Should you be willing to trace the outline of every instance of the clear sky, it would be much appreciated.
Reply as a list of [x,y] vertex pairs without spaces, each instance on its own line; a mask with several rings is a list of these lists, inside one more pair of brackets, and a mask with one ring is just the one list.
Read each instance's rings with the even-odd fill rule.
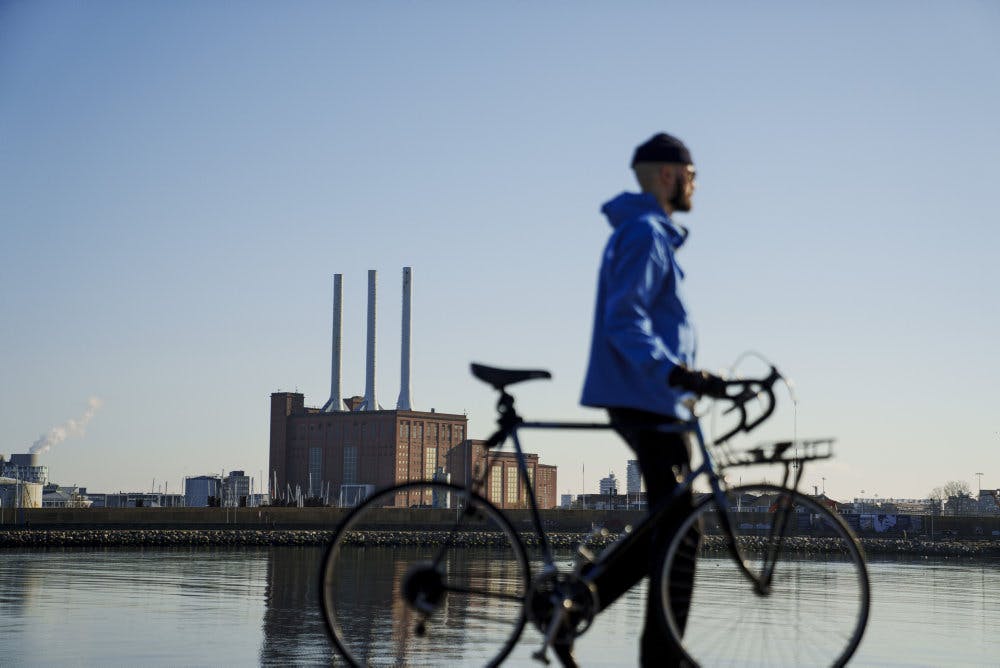
[[[490,433],[493,395],[467,373],[469,361],[549,368],[554,380],[525,385],[518,396],[527,417],[598,419],[601,413],[577,407],[588,347],[599,254],[610,229],[599,214],[600,204],[634,184],[627,164],[634,146],[659,130],[677,134],[690,145],[700,176],[694,211],[677,219],[692,230],[682,254],[703,366],[723,370],[744,350],[760,350],[797,382],[798,408],[785,401],[773,421],[744,443],[792,435],[837,437],[837,458],[805,475],[832,496],[921,497],[950,479],[1000,488],[1000,428],[997,407],[1000,272],[996,198],[1000,178],[1000,8],[986,0],[931,3],[627,3],[306,2],[288,3],[0,2],[0,453],[24,452],[53,427],[94,417],[42,455],[54,481],[107,491],[181,485],[182,477],[242,468],[255,476],[267,468],[269,393],[298,389],[317,407],[329,396],[332,275],[344,273],[344,394],[363,393],[366,269],[379,269],[379,401],[392,408],[399,390],[400,268],[414,267],[413,392],[415,408],[468,413],[473,437]],[[613,437],[531,433],[526,448],[559,467],[560,493],[592,489],[609,469],[623,479],[628,450]]]

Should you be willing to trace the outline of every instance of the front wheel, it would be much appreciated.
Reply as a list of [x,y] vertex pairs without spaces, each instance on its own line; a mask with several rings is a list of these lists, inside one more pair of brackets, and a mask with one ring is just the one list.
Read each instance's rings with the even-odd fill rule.
[[[723,520],[711,495],[700,501],[670,542],[663,565],[661,600],[670,633],[691,662],[704,666],[843,666],[855,652],[868,621],[870,590],[864,556],[858,541],[842,518],[818,501],[796,491],[772,485],[761,484],[735,487],[726,491],[726,504],[735,544],[725,530]],[[734,554],[740,554],[751,577],[740,568]]]
[[328,631],[340,654],[353,666],[381,665],[498,665],[511,650],[525,626],[524,603],[530,577],[525,550],[515,530],[498,509],[482,497],[465,488],[442,482],[411,482],[380,490],[351,511],[335,532],[322,566],[320,587],[322,607]]

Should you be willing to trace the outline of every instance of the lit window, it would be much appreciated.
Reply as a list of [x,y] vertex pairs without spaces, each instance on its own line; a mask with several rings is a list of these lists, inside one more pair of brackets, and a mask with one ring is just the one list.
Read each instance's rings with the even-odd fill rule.
[[518,472],[516,467],[507,467],[507,503],[517,503],[518,483]]
[[429,447],[425,449],[424,478],[428,480],[433,479],[437,466],[437,447]]
[[495,503],[502,503],[502,466],[498,465],[494,465],[490,471],[490,496],[489,500]]

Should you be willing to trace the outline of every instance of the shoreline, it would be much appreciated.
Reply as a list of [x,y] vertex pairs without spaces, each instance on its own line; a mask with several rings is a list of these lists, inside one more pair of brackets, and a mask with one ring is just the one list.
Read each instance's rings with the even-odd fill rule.
[[[7,548],[140,547],[217,547],[322,546],[328,544],[334,534],[334,530],[300,529],[85,529],[60,530],[33,528],[0,531],[0,550]],[[861,537],[860,541],[867,556],[904,556],[985,559],[1000,559],[1000,541],[894,539]],[[440,544],[449,533],[432,529],[419,531],[407,530],[389,530],[356,532],[349,544],[382,547]],[[585,540],[591,549],[600,549],[614,541],[615,536],[602,537],[580,532],[552,532],[547,536],[555,549],[571,549]],[[502,535],[482,532],[462,533],[458,545],[465,547],[487,547],[497,544]],[[804,554],[823,554],[825,538],[794,538],[793,550]],[[528,548],[538,545],[537,536],[531,533],[520,535]],[[717,539],[719,552],[725,549],[721,539]]]

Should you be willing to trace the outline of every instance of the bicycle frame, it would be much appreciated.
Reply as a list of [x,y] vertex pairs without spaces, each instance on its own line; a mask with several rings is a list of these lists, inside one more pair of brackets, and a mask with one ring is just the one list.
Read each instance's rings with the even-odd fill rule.
[[[751,570],[736,540],[723,486],[723,479],[705,440],[698,419],[685,422],[660,424],[655,429],[664,433],[692,433],[702,458],[700,465],[680,479],[671,496],[659,504],[626,535],[601,554],[585,576],[586,581],[591,582],[614,567],[616,548],[652,530],[678,499],[692,489],[694,482],[703,475],[707,478],[715,506],[719,512],[721,529],[730,539],[731,555],[741,571],[754,585],[759,594],[767,594],[773,572],[774,558],[780,549],[781,541],[786,529],[788,512],[779,515],[779,520],[772,529],[772,538],[777,535],[778,541],[773,542],[759,576]],[[530,481],[519,433],[523,429],[558,430],[613,430],[615,425],[608,423],[550,421],[525,421],[516,413],[513,397],[503,390],[498,404],[501,428],[488,440],[488,447],[498,447],[509,439],[513,442],[520,476],[525,488],[533,528],[538,538],[544,564],[543,573],[556,570],[552,549],[541,520],[533,487]],[[482,477],[473,481],[472,488],[483,487],[488,467],[484,467]],[[794,479],[793,488],[797,486],[802,474],[801,464]],[[787,487],[789,472],[787,462],[785,476],[781,486]]]

